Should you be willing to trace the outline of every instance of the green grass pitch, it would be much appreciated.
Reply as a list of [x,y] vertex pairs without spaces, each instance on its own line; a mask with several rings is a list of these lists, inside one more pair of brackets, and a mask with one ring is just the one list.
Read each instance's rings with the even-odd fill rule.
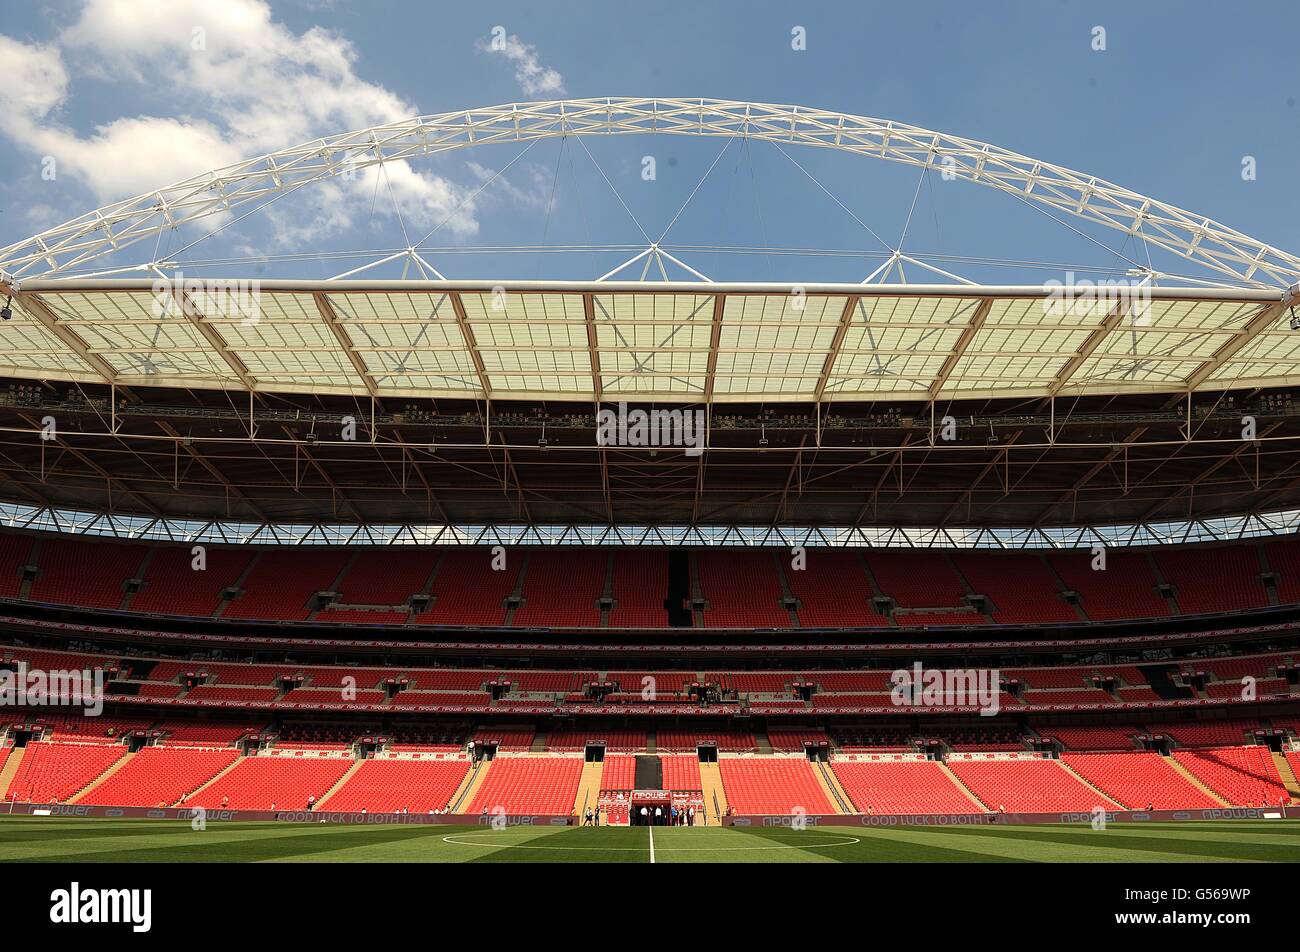
[[866,828],[843,826],[793,830],[786,828],[510,828],[499,830],[470,826],[417,825],[388,826],[258,822],[209,823],[206,830],[194,831],[186,821],[5,817],[0,819],[0,862],[434,862],[767,863],[938,862],[1294,862],[1300,859],[1300,822],[1256,821],[1115,824],[1098,832],[1085,825]]

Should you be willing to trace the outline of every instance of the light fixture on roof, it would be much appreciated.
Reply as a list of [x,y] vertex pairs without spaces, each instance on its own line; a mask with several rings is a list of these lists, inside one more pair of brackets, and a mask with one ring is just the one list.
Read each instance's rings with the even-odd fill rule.
[[12,297],[8,297],[5,306],[0,309],[0,320],[9,321],[12,317],[12,311],[11,307]]
[[765,425],[761,427],[761,433],[759,443],[760,453],[765,452],[769,444],[769,442],[765,434]]
[[541,435],[538,441],[539,450],[546,451],[548,444],[545,435],[545,424],[543,421]]
[[1300,330],[1300,315],[1297,315],[1296,304],[1300,302],[1300,281],[1287,289],[1283,296],[1282,305],[1290,310],[1289,328],[1293,331]]

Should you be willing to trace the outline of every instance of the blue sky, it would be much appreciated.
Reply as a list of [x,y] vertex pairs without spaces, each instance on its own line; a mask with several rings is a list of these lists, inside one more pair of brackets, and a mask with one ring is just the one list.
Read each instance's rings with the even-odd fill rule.
[[[806,105],[901,121],[975,138],[1099,176],[1208,216],[1293,253],[1300,250],[1296,157],[1300,143],[1300,73],[1293,60],[1300,8],[1290,2],[890,3],[661,2],[645,5],[585,2],[440,4],[389,0],[224,0],[220,5],[191,0],[69,0],[11,6],[0,30],[0,52],[8,79],[0,95],[7,121],[0,125],[0,246],[92,208],[246,156],[414,112],[432,113],[527,99],[605,96],[709,97]],[[540,144],[506,176],[469,199],[484,180],[520,151],[513,145],[472,150],[414,166],[377,194],[364,183],[330,188],[277,205],[276,214],[231,227],[193,252],[201,258],[400,246],[402,224],[422,234],[446,219],[430,245],[459,247],[535,243],[636,243],[640,236],[582,149],[557,142]],[[881,246],[775,149],[734,142],[667,239],[679,243],[881,250]],[[1007,198],[966,183],[940,183],[934,175],[922,184],[904,248],[916,252],[1101,264],[1119,260]],[[719,154],[720,141],[650,138],[587,141],[592,155],[646,229],[656,238]],[[872,160],[798,150],[797,158],[888,243],[897,242],[918,184],[918,172]],[[690,263],[720,279],[861,280],[879,260],[699,255]],[[616,256],[431,255],[447,276],[596,277]],[[1045,273],[974,265],[955,269],[981,281],[1037,283]],[[325,260],[274,265],[274,273],[321,277],[341,270]],[[497,25],[510,37],[514,59],[484,47]],[[648,184],[639,175],[644,154],[656,157],[657,178]],[[1123,235],[1086,228],[1108,246],[1124,246]],[[794,26],[807,29],[807,50],[790,49]],[[1241,178],[1245,156],[1255,159],[1256,179]],[[1091,49],[1097,26],[1105,28],[1106,50]],[[41,173],[51,155],[58,171],[52,181]],[[201,232],[167,237],[178,247]]]

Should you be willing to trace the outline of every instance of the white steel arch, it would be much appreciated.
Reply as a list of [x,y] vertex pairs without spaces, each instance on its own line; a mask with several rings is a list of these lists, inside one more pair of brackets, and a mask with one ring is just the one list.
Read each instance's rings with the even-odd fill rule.
[[[1048,210],[1096,223],[1148,242],[1202,266],[1226,280],[1281,289],[1300,281],[1300,259],[1212,220],[1097,178],[969,138],[953,136],[902,123],[805,107],[705,99],[617,98],[508,104],[419,117],[321,139],[198,175],[165,188],[108,205],[1,249],[0,266],[17,279],[59,276],[171,229],[216,214],[230,212],[351,170],[493,143],[522,142],[564,136],[651,134],[732,137],[832,149],[951,173],[954,177],[990,187]],[[160,262],[147,262],[118,272],[154,270]]]

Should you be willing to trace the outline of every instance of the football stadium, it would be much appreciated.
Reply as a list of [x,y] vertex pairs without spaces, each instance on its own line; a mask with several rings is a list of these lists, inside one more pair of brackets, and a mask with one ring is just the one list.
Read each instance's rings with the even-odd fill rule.
[[[715,98],[544,98],[430,114],[333,133],[114,201],[0,248],[0,860],[14,862],[864,863],[1219,863],[1295,861],[1300,845],[1300,258],[1215,220],[1089,174],[974,139],[824,108]],[[471,154],[501,174],[530,148],[586,163],[588,198],[628,212],[644,243],[430,249],[403,223],[396,246],[203,253],[249,216],[279,214],[312,189],[369,188],[404,221],[388,177]],[[665,240],[742,151],[764,151],[821,200],[875,234],[829,182],[887,170],[907,217],[937,187],[993,200],[1124,258],[1101,267],[914,252],[898,240],[872,256]],[[623,193],[672,154],[694,170],[695,188],[630,207]]]

